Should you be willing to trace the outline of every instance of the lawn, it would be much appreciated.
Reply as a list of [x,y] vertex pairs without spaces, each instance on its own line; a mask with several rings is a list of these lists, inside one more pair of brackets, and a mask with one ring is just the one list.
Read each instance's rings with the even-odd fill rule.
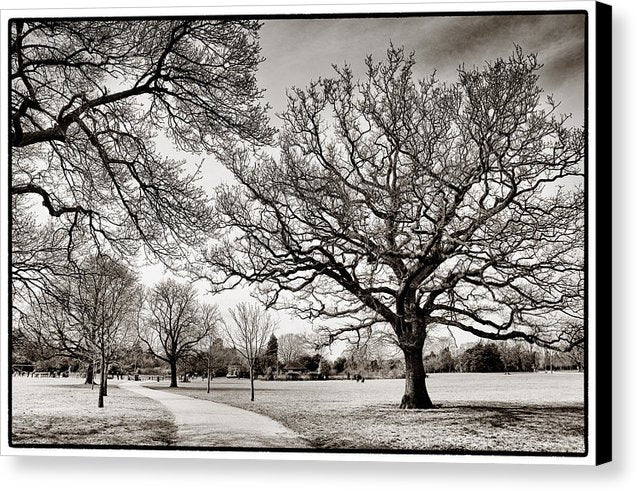
[[364,383],[349,381],[279,382],[256,381],[256,402],[249,402],[249,384],[247,380],[214,379],[211,394],[206,394],[204,381],[186,382],[178,389],[167,389],[164,384],[151,383],[149,387],[173,390],[183,395],[207,399],[251,410],[269,416],[302,435],[317,448],[439,450],[467,451],[560,452],[578,453],[584,451],[583,375],[576,373],[530,374],[433,374],[427,381],[432,400],[438,407],[431,410],[399,410],[398,406],[403,390],[404,380],[368,380]]
[[159,403],[147,398],[142,398],[110,383],[104,409],[97,408],[98,388],[91,390],[91,385],[84,385],[80,378],[31,378],[13,377],[12,382],[12,441],[16,444],[94,445],[169,445],[175,442],[176,429],[172,415]]

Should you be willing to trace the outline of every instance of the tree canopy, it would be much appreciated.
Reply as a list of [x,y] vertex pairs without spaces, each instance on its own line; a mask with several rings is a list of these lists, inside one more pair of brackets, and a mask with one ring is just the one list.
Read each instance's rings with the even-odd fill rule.
[[[258,22],[242,20],[81,20],[28,19],[10,22],[10,69],[11,97],[10,133],[11,155],[11,194],[15,199],[13,216],[16,248],[20,251],[20,239],[28,239],[28,232],[38,235],[28,208],[38,202],[50,217],[53,229],[63,232],[56,242],[61,243],[67,260],[82,255],[75,250],[83,241],[122,257],[129,257],[141,249],[167,264],[183,258],[183,247],[199,243],[210,218],[205,193],[198,185],[198,170],[187,171],[184,162],[164,156],[161,149],[168,146],[198,155],[216,154],[236,138],[256,144],[269,142],[273,131],[268,127],[264,108],[257,103],[261,95],[254,76],[259,63]],[[31,280],[31,285],[51,274],[34,251],[18,271],[14,264],[15,281]],[[46,253],[47,246],[36,249]]]

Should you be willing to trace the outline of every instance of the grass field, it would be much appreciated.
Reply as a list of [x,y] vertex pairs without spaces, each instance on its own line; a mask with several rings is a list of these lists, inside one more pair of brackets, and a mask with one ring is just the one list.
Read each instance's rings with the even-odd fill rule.
[[105,399],[105,407],[100,410],[97,406],[98,389],[91,390],[91,386],[82,384],[82,379],[76,378],[35,378],[13,377],[12,382],[12,442],[18,444],[135,445],[168,445],[174,442],[176,429],[172,415],[160,404],[150,399],[142,398],[113,385],[109,385],[108,395]]
[[[204,381],[184,383],[178,389],[168,389],[165,382],[144,384],[152,388],[175,391],[181,394],[228,404],[269,416],[297,432],[315,448],[466,451],[561,452],[579,453],[584,451],[583,375],[575,373],[533,374],[433,374],[428,380],[429,393],[437,407],[431,410],[399,410],[398,405],[403,392],[404,380],[368,380],[364,383],[348,381],[276,382],[256,381],[256,402],[249,402],[249,384],[248,380],[214,379],[211,394],[206,394]],[[12,379],[12,425],[13,443],[20,444],[172,445],[176,440],[176,429],[173,416],[159,403],[110,384],[105,408],[97,409],[97,391],[81,383],[81,379],[38,379],[17,377]]]
[[299,433],[316,447],[323,448],[437,450],[471,451],[564,452],[580,453],[584,451],[583,375],[576,373],[530,374],[433,374],[427,381],[432,400],[440,407],[427,411],[401,410],[397,406],[403,392],[404,380],[368,380],[364,383],[349,381],[279,382],[256,381],[256,402],[249,402],[249,384],[247,380],[214,379],[211,394],[206,394],[204,382],[183,383],[181,388],[167,389],[165,385],[153,383],[147,386],[167,390],[174,390],[183,395],[207,399],[251,410],[271,417]]

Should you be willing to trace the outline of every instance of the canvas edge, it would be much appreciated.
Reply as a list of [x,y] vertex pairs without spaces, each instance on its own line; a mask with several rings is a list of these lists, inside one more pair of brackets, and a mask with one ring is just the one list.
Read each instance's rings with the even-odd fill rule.
[[[458,12],[506,10],[585,10],[588,14],[588,86],[589,102],[588,106],[589,174],[586,179],[590,187],[589,206],[593,220],[589,224],[589,286],[588,296],[593,308],[589,313],[589,348],[588,427],[587,454],[579,456],[477,455],[473,454],[453,455],[393,453],[343,453],[201,450],[149,450],[139,447],[134,449],[56,448],[22,448],[9,445],[9,377],[10,349],[8,345],[10,296],[8,283],[9,267],[9,220],[10,202],[8,172],[0,172],[1,196],[9,197],[0,201],[0,302],[0,359],[2,368],[0,372],[0,455],[68,456],[101,457],[191,458],[355,461],[485,463],[587,465],[597,465],[612,461],[612,389],[610,373],[611,359],[610,310],[609,299],[610,277],[604,278],[605,289],[595,288],[603,271],[610,275],[610,269],[602,271],[597,260],[600,254],[610,253],[611,220],[598,223],[594,216],[611,216],[610,198],[611,189],[611,173],[601,167],[601,162],[610,163],[611,131],[611,5],[591,1],[541,2],[456,3],[312,5],[308,3],[297,6],[256,6],[196,8],[194,12],[186,8],[171,8],[91,9],[84,13],[79,9],[1,10],[0,39],[8,39],[8,21],[13,17],[67,16],[80,15],[136,16],[151,15],[211,15],[234,14],[238,15],[350,13],[355,14],[405,12]],[[8,121],[8,54],[5,48],[0,55],[2,121]],[[0,135],[0,162],[8,167],[8,132],[2,131]],[[603,379],[598,377],[597,368],[604,366]],[[596,248],[601,243],[605,244],[603,250]]]

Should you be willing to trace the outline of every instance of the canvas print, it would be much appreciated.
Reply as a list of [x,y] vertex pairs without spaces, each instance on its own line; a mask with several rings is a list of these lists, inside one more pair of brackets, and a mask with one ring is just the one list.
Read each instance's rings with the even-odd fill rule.
[[588,233],[587,10],[525,12],[510,10],[495,12],[227,16],[12,18],[8,23],[10,122],[8,126],[10,203],[9,415],[8,440],[12,448],[188,449],[454,455],[585,456],[588,451]]

